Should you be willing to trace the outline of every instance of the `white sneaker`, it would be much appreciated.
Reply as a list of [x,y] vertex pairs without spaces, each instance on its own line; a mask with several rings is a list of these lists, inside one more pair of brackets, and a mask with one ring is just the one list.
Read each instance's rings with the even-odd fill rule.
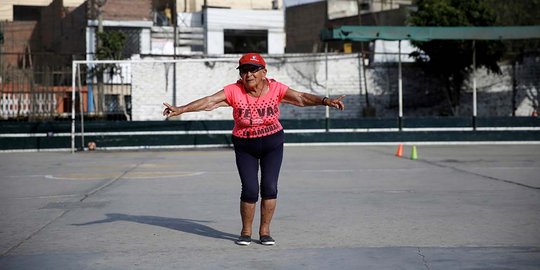
[[235,243],[238,245],[247,246],[251,243],[252,240],[250,236],[246,235],[241,235],[236,241]]
[[275,241],[271,236],[267,235],[262,235],[264,236],[260,236],[260,243],[263,245],[275,245]]

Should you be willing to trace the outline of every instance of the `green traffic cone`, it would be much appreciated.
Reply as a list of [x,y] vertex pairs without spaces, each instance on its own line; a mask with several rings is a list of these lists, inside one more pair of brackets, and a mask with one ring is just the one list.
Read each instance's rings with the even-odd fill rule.
[[411,156],[411,160],[417,160],[418,158],[417,150],[416,146],[412,146]]

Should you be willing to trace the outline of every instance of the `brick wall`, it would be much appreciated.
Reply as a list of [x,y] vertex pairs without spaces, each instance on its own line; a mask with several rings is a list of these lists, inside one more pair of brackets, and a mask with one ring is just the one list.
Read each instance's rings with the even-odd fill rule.
[[152,4],[152,0],[139,0],[135,1],[131,0],[108,0],[102,9],[103,11],[103,20],[130,20],[149,21],[153,20]]
[[[4,65],[17,66],[22,67],[24,55],[31,53],[32,57],[32,65],[36,66],[43,65],[70,65],[73,55],[84,55],[86,50],[85,44],[86,40],[85,34],[86,16],[86,5],[81,5],[77,7],[62,7],[62,0],[55,0],[48,6],[42,9],[41,17],[39,21],[23,21],[1,22],[5,37],[5,41],[2,48]],[[28,46],[30,46],[30,51],[28,51]],[[29,58],[27,62],[29,65]]]
[[300,53],[319,52],[325,50],[319,36],[320,32],[325,26],[326,18],[326,1],[312,3],[312,4],[289,7],[285,10],[285,29],[287,34],[286,47],[286,53]]
[[[85,34],[86,18],[86,5],[81,5],[77,7],[64,7],[61,0],[55,0],[50,5],[43,9],[39,23],[39,37],[42,47],[38,48],[41,51],[53,52],[58,54],[71,55],[75,54],[84,55],[86,51],[86,38]],[[69,64],[72,59],[67,59],[62,64]],[[43,63],[44,65],[49,64],[59,64],[61,63]]]
[[23,55],[26,51],[28,46],[31,46],[31,39],[37,26],[37,22],[29,21],[19,21],[15,22],[0,22],[2,28],[4,33],[4,44],[0,46],[2,46],[2,66],[21,66],[23,61]]
[[[286,50],[287,53],[301,53],[324,52],[324,43],[320,39],[320,33],[322,29],[346,25],[377,25],[381,26],[388,25],[406,25],[406,19],[410,11],[407,6],[402,6],[398,9],[389,10],[361,15],[360,21],[358,16],[345,17],[332,20],[327,20],[327,1],[322,1],[298,6],[288,7],[285,11],[285,26],[287,35]],[[329,51],[334,52],[343,52],[343,41],[329,42]],[[361,48],[358,42],[353,42],[353,52],[360,52]],[[363,50],[368,50],[366,45]]]

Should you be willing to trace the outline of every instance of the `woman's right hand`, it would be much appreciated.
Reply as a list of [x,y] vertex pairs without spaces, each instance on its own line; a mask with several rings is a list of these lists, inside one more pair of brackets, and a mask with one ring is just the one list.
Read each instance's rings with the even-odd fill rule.
[[163,103],[164,106],[166,107],[163,112],[163,116],[165,116],[168,118],[182,114],[181,113],[180,108],[174,106],[167,103]]

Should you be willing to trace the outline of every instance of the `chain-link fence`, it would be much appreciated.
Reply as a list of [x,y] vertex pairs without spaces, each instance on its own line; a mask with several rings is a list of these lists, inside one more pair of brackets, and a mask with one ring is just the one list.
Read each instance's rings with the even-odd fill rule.
[[[200,97],[214,93],[225,85],[236,81],[239,77],[236,69],[238,54],[220,58],[169,60],[156,60],[78,63],[76,71],[76,112],[82,111],[87,118],[125,120],[161,120],[162,102],[174,102],[181,105]],[[386,62],[373,62],[363,67],[361,57],[357,54],[296,54],[294,55],[267,56],[268,76],[286,84],[295,89],[323,96],[327,94],[331,96],[347,95],[345,101],[348,108],[342,112],[331,112],[330,118],[352,119],[365,117],[396,118],[398,114],[398,63]],[[2,119],[51,119],[69,117],[71,110],[71,69],[46,67],[27,69],[4,68],[1,75],[0,94],[0,114]],[[501,63],[502,74],[493,74],[481,69],[475,72],[477,91],[478,117],[509,116],[532,116],[538,111],[540,100],[540,57],[529,57],[517,65]],[[472,117],[472,76],[467,80],[460,92],[458,109],[451,106],[444,81],[428,75],[413,63],[402,63],[404,117]],[[282,119],[322,119],[326,117],[324,107],[300,108],[284,105],[282,109]],[[181,120],[215,120],[232,119],[228,109],[218,109],[217,111],[182,115]],[[366,114],[369,101],[370,113]]]
[[70,94],[71,68],[53,68],[49,67],[29,68],[24,69],[11,67],[2,69],[0,88],[0,117],[3,119],[19,119],[38,120],[68,117],[71,110],[71,98]]
[[[0,76],[1,80],[0,87],[0,118],[6,120],[27,120],[31,121],[44,120],[60,120],[70,118],[73,104],[72,97],[72,67],[46,67],[22,68],[11,67],[2,69]],[[95,69],[83,66],[76,76],[77,81],[75,105],[77,113],[82,111],[87,118],[101,119],[130,120],[131,88],[130,79],[130,72],[125,69],[129,66],[113,66]]]

